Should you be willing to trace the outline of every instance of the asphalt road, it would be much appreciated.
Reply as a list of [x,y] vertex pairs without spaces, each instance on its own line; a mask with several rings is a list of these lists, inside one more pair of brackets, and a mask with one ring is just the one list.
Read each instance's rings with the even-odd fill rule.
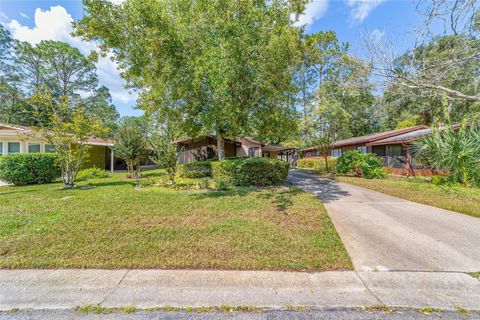
[[51,310],[29,311],[21,311],[9,313],[0,313],[0,320],[160,320],[219,320],[223,319],[240,320],[286,320],[290,319],[295,320],[323,319],[336,320],[379,320],[383,319],[404,320],[426,320],[441,319],[445,320],[456,319],[480,319],[480,312],[470,312],[466,314],[455,311],[440,311],[427,314],[422,313],[416,310],[403,310],[390,312],[376,311],[368,311],[345,309],[333,309],[331,310],[287,311],[286,310],[255,312],[208,312],[204,313],[186,312],[141,311],[128,314],[122,313],[100,314],[80,314],[72,310]]
[[360,187],[324,178],[299,170],[289,172],[288,181],[311,193],[323,202],[348,252],[357,271],[415,271],[476,272],[480,270],[480,219],[457,213],[409,201]]

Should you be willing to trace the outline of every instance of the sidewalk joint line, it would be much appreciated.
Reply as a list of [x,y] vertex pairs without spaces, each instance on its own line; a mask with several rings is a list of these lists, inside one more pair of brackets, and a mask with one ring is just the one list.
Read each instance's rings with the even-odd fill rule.
[[372,291],[368,286],[364,280],[358,273],[357,271],[354,271],[357,276],[360,280],[367,290],[381,305],[385,306],[386,304],[383,302],[381,300],[377,295],[372,292]]
[[104,297],[98,304],[98,305],[102,305],[106,300],[119,286],[123,281],[127,275],[132,269],[127,269],[123,276],[121,278],[116,285],[115,284],[112,288]]

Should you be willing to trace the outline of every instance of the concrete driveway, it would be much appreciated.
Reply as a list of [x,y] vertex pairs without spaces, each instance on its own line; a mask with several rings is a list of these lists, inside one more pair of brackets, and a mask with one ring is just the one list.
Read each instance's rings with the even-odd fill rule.
[[313,194],[322,201],[332,220],[351,257],[356,270],[441,271],[480,272],[480,219],[457,213],[412,202],[360,187],[323,178],[302,171],[294,170],[289,173],[288,181]]

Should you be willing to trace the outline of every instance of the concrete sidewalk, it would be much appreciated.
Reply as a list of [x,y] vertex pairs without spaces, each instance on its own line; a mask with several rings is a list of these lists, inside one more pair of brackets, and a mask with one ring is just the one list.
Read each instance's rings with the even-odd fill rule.
[[374,306],[383,305],[394,307],[455,309],[459,307],[469,310],[480,310],[480,281],[466,274],[460,273],[418,272],[330,272],[310,273],[288,272],[248,271],[158,270],[0,270],[0,310],[23,309],[68,309],[86,305],[100,305],[106,307],[134,306],[138,308],[145,308],[167,306],[190,307],[198,307],[228,305],[233,306],[252,306],[274,308],[284,308],[288,305],[321,308]]

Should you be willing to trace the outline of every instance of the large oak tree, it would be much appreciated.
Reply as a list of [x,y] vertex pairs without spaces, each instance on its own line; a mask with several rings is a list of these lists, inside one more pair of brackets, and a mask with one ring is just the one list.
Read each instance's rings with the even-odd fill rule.
[[209,0],[192,1],[188,0],[171,1],[167,0],[128,0],[119,5],[103,0],[84,0],[86,15],[76,23],[76,34],[86,39],[99,42],[104,54],[110,53],[124,71],[122,75],[130,87],[140,89],[141,105],[154,110],[165,108],[181,111],[186,132],[192,135],[213,134],[217,136],[218,159],[224,159],[224,137],[240,135],[262,136],[268,140],[275,141],[285,139],[294,124],[294,108],[291,99],[294,89],[292,77],[299,58],[299,41],[302,30],[294,26],[292,17],[303,11],[306,0],[266,0],[262,1],[240,0],[213,1]]

